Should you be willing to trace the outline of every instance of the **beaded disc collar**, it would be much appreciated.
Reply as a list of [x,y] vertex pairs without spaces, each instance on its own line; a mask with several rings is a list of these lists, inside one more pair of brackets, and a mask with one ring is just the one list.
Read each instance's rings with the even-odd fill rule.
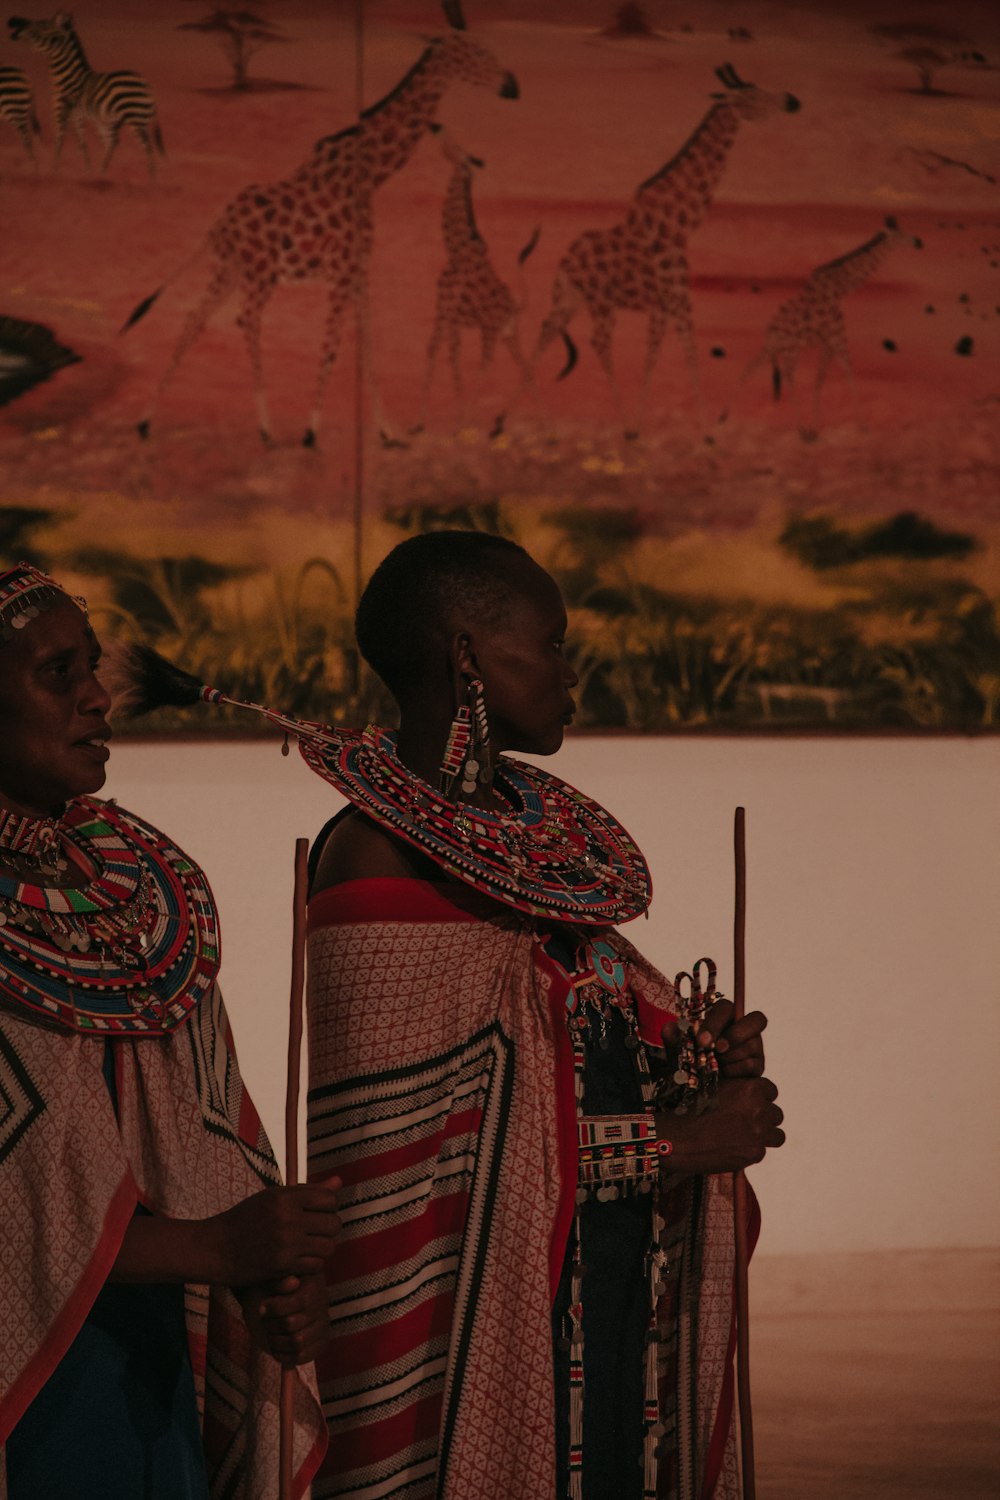
[[333,730],[300,738],[300,751],[307,764],[376,822],[435,860],[447,873],[507,906],[550,919],[602,925],[627,921],[645,912],[651,897],[651,878],[642,854],[627,832],[608,811],[560,778],[504,755],[496,762],[494,788],[509,805],[509,811],[494,811],[451,801],[404,766],[398,757],[394,732],[370,726],[364,732]]
[[643,855],[626,830],[608,811],[560,778],[504,755],[495,763],[493,789],[508,803],[509,811],[495,811],[452,801],[407,768],[398,757],[395,732],[371,725],[361,732],[298,719],[265,706],[235,699],[205,684],[195,691],[203,702],[235,706],[257,712],[298,741],[300,753],[310,768],[383,827],[427,855],[447,873],[501,903],[536,916],[593,925],[619,924],[646,913],[651,899],[651,877]]
[[56,884],[36,869],[13,875],[0,870],[0,1006],[29,1015],[38,1022],[82,1033],[149,1037],[162,1035],[182,1023],[214,981],[219,965],[218,919],[211,891],[202,870],[158,830],[112,803],[85,796],[71,801],[58,823],[59,837],[80,855],[93,874],[79,888]]

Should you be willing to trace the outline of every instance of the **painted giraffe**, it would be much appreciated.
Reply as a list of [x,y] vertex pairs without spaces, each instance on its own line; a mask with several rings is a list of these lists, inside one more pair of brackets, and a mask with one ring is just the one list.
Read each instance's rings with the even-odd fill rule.
[[[498,340],[506,345],[526,384],[532,384],[532,373],[521,348],[517,320],[522,307],[495,269],[476,221],[472,190],[474,172],[485,165],[481,158],[466,153],[443,128],[438,128],[443,154],[454,165],[442,205],[442,234],[448,259],[438,278],[434,324],[428,346],[420,428],[426,424],[428,403],[437,359],[442,343],[446,346],[460,415],[464,404],[460,359],[460,345],[462,328],[479,329],[482,370],[493,360]],[[537,243],[537,229],[517,258],[521,267]]]
[[[367,277],[373,237],[373,193],[405,165],[433,123],[439,103],[448,86],[457,81],[493,89],[504,98],[518,98],[518,84],[486,48],[471,39],[461,28],[432,41],[403,79],[382,101],[364,110],[357,124],[318,141],[307,159],[288,179],[246,188],[234,198],[207,234],[212,266],[208,287],[188,318],[156,390],[152,407],[139,425],[140,436],[148,436],[154,410],[184,356],[212,315],[234,292],[239,298],[238,323],[244,333],[252,371],[259,429],[264,442],[272,441],[261,363],[261,321],[264,308],[279,283],[321,278],[328,287],[327,315],[311,413],[303,441],[307,447],[315,444],[324,389],[337,354],[348,312],[353,305],[363,349],[367,347],[368,314]],[[125,328],[143,316],[164,287],[136,307]],[[380,402],[366,361],[378,427],[385,432]]]
[[[783,303],[767,325],[762,349],[747,363],[734,392],[733,401],[751,376],[763,366],[770,363],[775,400],[779,399],[784,385],[791,393],[799,431],[804,439],[814,439],[820,426],[820,392],[831,363],[836,360],[848,379],[854,404],[855,420],[859,420],[859,395],[848,349],[845,317],[840,304],[842,298],[868,280],[896,245],[905,244],[920,250],[921,240],[899,229],[896,219],[887,217],[883,229],[855,249],[813,270],[799,291]],[[803,426],[795,378],[799,360],[806,348],[818,346],[819,356],[813,392],[813,427]],[[729,407],[720,414],[720,422],[727,420]]]
[[576,362],[576,348],[566,329],[582,304],[591,318],[591,343],[609,380],[618,418],[626,426],[612,359],[612,340],[619,311],[632,310],[649,315],[638,422],[641,427],[649,385],[666,330],[672,325],[682,342],[699,417],[704,416],[695,349],[686,245],[709,208],[742,121],[761,121],[779,112],[799,110],[799,101],[789,93],[768,93],[741,80],[730,63],[715,70],[724,88],[680,151],[638,188],[624,218],[611,228],[585,231],[574,240],[559,264],[554,281],[551,310],[542,327],[532,363],[557,336],[565,340],[569,358],[559,378],[567,376]]
[[155,153],[165,154],[153,96],[148,84],[139,74],[124,69],[99,74],[90,67],[69,13],[61,11],[48,20],[31,21],[21,17],[11,17],[8,23],[12,39],[30,44],[48,59],[52,81],[55,139],[53,170],[58,166],[67,125],[73,126],[85,163],[90,163],[84,123],[91,120],[105,148],[100,171],[108,168],[124,124],[133,130],[145,153],[150,176],[155,177]]
[[34,107],[30,82],[22,70],[12,66],[2,65],[0,69],[0,122],[7,121],[17,131],[29,160],[37,169],[37,161],[34,150],[33,136],[40,135],[40,127]]

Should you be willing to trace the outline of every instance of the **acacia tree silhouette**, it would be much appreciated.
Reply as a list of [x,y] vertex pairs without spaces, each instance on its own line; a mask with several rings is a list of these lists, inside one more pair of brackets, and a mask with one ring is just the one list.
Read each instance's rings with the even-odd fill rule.
[[212,37],[222,49],[229,63],[232,75],[231,88],[236,91],[245,91],[254,87],[249,75],[249,65],[252,58],[266,45],[287,42],[291,39],[268,19],[248,10],[218,8],[198,20],[180,24],[177,29],[196,31]]

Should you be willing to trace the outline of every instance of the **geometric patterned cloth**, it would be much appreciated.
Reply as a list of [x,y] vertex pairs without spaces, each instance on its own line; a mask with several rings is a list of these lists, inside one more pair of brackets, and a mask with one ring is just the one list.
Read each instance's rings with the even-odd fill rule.
[[[182,1026],[163,1037],[113,1040],[58,1031],[0,1012],[0,1402],[1,1444],[71,1344],[110,1270],[137,1203],[174,1218],[206,1218],[281,1180],[265,1134],[239,1076],[231,1032],[219,991],[214,987]],[[185,1302],[212,1500],[276,1500],[280,1367],[252,1343],[238,1301],[227,1287],[188,1287]],[[310,1369],[298,1369],[295,1391],[295,1494],[303,1495],[327,1442]],[[117,1117],[102,1069],[106,1044],[114,1048]]]
[[[312,1490],[316,1500],[535,1500],[555,1495],[555,1409],[551,1315],[575,1208],[578,1145],[572,1050],[566,1019],[568,976],[545,952],[531,920],[450,883],[447,888],[409,879],[370,879],[331,887],[311,900],[308,919],[309,1175],[316,1180],[337,1171],[342,1238],[326,1266],[332,1335],[316,1364],[331,1443]],[[697,1451],[700,1478],[723,1469],[706,1452],[717,1433],[720,1453],[733,1452],[732,1400],[721,1413],[732,1320],[732,1270],[727,1286],[712,1278],[709,1305],[686,1323],[681,1377],[676,1301],[667,1345],[675,1359],[667,1380],[697,1389],[696,1410],[684,1412],[686,1448]],[[674,990],[618,933],[601,931],[626,969],[644,1039],[655,1043],[673,1012]],[[678,1193],[666,1235],[711,1256],[706,1234],[731,1240],[733,1224],[713,1208],[721,1179],[701,1179],[698,1212],[689,1215],[691,1193]],[[699,1297],[699,1272],[688,1255],[685,1313]],[[701,1490],[678,1495],[671,1464],[664,1467],[677,1500],[698,1500]],[[724,1482],[715,1494],[731,1500]]]

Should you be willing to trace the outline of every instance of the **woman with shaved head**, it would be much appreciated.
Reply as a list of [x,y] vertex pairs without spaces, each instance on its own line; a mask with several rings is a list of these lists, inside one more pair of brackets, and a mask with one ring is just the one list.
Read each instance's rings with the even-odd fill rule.
[[[326,1266],[331,1338],[317,1362],[331,1445],[313,1489],[316,1497],[519,1500],[569,1496],[577,1500],[734,1499],[737,1480],[729,1358],[733,1269],[731,1174],[784,1142],[775,1086],[763,1077],[762,1015],[735,1021],[730,1003],[714,999],[714,968],[703,959],[682,996],[616,929],[648,910],[651,880],[640,849],[611,814],[578,790],[516,755],[554,755],[576,710],[565,610],[556,582],[514,542],[484,533],[443,531],[400,543],[375,571],[356,610],[358,648],[397,700],[398,728],[345,731],[261,710],[298,739],[305,761],[349,801],[316,841],[309,911],[309,1173],[342,1177],[343,1238]],[[148,661],[139,699],[233,701]]]
[[556,582],[515,543],[480,533],[441,532],[400,544],[375,572],[357,608],[357,645],[399,704],[398,732],[376,732],[339,784],[352,801],[320,840],[311,903],[311,1148],[315,1167],[344,1175],[349,1225],[329,1268],[333,1337],[320,1359],[321,1390],[337,1399],[328,1465],[338,1479],[317,1493],[363,1495],[366,1474],[377,1473],[395,1494],[424,1494],[636,1500],[643,1496],[728,1494],[734,1471],[725,1375],[732,1265],[720,1208],[733,1172],[783,1142],[775,1087],[763,1077],[762,1015],[734,1024],[728,1001],[686,1016],[673,989],[614,928],[647,911],[651,884],[641,852],[613,816],[572,787],[509,754],[554,755],[575,712],[565,609]]

